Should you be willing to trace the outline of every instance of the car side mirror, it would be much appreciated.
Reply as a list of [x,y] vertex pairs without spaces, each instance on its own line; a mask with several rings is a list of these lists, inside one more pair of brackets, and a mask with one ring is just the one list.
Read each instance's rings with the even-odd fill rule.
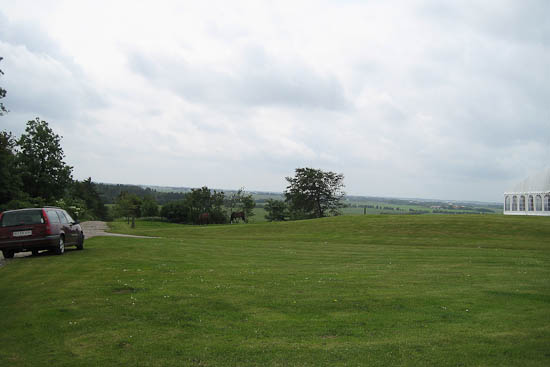
[[76,220],[72,223],[73,225],[80,224],[80,221],[79,220]]

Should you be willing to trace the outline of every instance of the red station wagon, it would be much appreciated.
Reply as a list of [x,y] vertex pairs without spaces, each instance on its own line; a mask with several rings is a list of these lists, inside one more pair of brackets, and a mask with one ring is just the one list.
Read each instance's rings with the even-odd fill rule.
[[56,207],[46,207],[42,208],[32,208],[6,211],[0,214],[0,248],[5,258],[12,258],[16,252],[32,251],[33,255],[38,254],[39,250],[52,250],[57,254],[62,255],[65,251],[65,246],[70,246],[74,245],[79,250],[83,250],[84,238],[84,234],[78,221],[73,220],[69,214],[64,210]]

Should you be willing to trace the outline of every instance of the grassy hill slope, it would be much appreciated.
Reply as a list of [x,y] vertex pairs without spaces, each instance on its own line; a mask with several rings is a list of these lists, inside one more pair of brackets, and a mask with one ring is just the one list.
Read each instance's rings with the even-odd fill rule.
[[95,238],[87,241],[85,251],[71,251],[62,256],[38,256],[13,260],[0,269],[0,365],[20,366],[53,364],[57,366],[92,365],[276,366],[425,365],[546,365],[550,364],[550,221],[546,218],[467,216],[376,216],[340,217],[297,222],[223,226],[190,226],[140,221],[134,231],[121,222],[114,223],[113,230],[162,237],[157,239]]
[[542,217],[463,215],[446,215],[430,216],[369,215],[365,216],[343,216],[290,222],[259,223],[252,225],[237,224],[233,225],[187,226],[168,223],[150,222],[140,222],[136,229],[132,229],[123,222],[116,222],[111,225],[114,232],[182,239],[225,240],[247,240],[292,241],[322,243],[329,242],[333,244],[363,244],[411,246],[460,247],[479,247],[517,249],[549,249],[550,225],[548,218]]

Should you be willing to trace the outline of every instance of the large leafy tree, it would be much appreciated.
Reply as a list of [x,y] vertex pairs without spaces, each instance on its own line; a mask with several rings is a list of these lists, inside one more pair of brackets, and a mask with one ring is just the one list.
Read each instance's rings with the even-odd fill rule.
[[329,214],[334,215],[339,214],[339,210],[342,206],[341,199],[345,194],[343,190],[343,174],[339,174],[332,172],[326,172],[319,169],[307,168],[299,168],[295,170],[295,177],[285,177],[289,184],[284,193],[286,201],[289,205],[291,216],[296,219],[303,218],[318,218],[326,216]]
[[61,137],[53,132],[46,121],[41,121],[38,117],[34,120],[28,121],[25,131],[21,136],[17,143],[20,151],[17,157],[17,166],[21,176],[24,191],[32,197],[40,197],[44,199],[48,202],[61,198],[68,187],[72,182],[72,167],[66,164],[64,161],[65,156],[60,144]]
[[[4,204],[9,201],[14,197],[14,194],[18,187],[14,166],[15,162],[15,147],[16,143],[11,133],[2,130],[0,133],[0,205]],[[1,102],[0,105],[0,116],[2,116],[7,110]],[[4,98],[6,94],[6,90],[0,87],[0,99]],[[4,74],[0,68],[0,75]],[[1,56],[0,61],[3,59]]]
[[[1,116],[8,112],[8,111],[3,104],[3,103],[0,102],[0,116]],[[0,99],[4,98],[6,96],[7,92],[6,90],[1,87],[0,88]],[[0,68],[0,75],[4,75],[3,71]],[[4,60],[2,59],[4,58],[0,57],[0,61]]]
[[20,177],[16,168],[16,141],[10,132],[0,131],[0,205],[5,204],[14,199],[20,196],[21,182]]

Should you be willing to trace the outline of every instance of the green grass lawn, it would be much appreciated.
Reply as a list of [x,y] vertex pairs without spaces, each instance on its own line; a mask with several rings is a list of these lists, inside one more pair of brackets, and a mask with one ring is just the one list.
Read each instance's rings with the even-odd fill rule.
[[12,260],[0,270],[0,366],[73,366],[78,365],[173,366],[386,366],[390,365],[513,366],[550,366],[550,218],[466,215],[462,216],[366,216],[335,217],[308,221],[215,226],[187,226],[156,222],[137,222],[136,230],[119,221],[112,224],[113,231],[161,237],[154,239],[99,237],[86,241],[84,251],[69,251],[63,256],[44,255]]

